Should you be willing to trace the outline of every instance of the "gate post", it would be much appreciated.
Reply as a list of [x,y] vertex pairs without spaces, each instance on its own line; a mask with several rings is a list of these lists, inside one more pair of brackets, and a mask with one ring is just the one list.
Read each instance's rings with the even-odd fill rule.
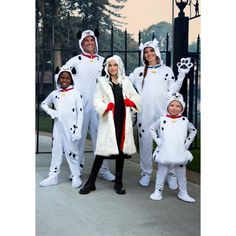
[[[176,65],[179,60],[183,57],[187,57],[188,55],[188,43],[189,23],[189,17],[186,17],[184,13],[184,9],[188,3],[188,0],[175,0],[175,2],[178,7],[180,11],[177,15],[179,16],[174,19],[174,27],[173,48],[173,70],[176,77],[178,73],[177,65],[176,67]],[[187,103],[187,80],[185,79],[181,88],[180,92],[184,97],[185,102]]]

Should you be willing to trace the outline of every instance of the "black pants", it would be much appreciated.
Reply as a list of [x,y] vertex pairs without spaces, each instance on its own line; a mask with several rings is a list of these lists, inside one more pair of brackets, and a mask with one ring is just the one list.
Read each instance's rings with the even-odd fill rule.
[[[89,184],[94,184],[96,180],[97,175],[102,165],[103,161],[105,158],[104,156],[104,158],[101,156],[96,155],[92,168],[89,178],[87,182]],[[124,158],[119,156],[114,160],[116,161],[115,172],[115,184],[122,185],[123,168],[124,166]],[[107,156],[106,158],[107,159]]]

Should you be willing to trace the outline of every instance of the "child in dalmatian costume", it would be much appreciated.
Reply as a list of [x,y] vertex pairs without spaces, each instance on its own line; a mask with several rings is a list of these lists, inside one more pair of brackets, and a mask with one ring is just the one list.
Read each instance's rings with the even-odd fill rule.
[[[65,156],[69,165],[70,170],[72,174],[72,187],[77,188],[81,186],[82,182],[80,178],[79,160],[78,145],[78,141],[81,137],[81,133],[83,121],[83,102],[82,97],[79,91],[74,89],[74,79],[72,73],[76,73],[75,67],[71,70],[67,67],[62,67],[59,72],[59,74],[56,70],[55,79],[57,82],[57,89],[50,93],[47,97],[42,103],[41,106],[44,111],[54,119],[53,134],[52,159],[49,173],[49,177],[42,181],[38,184],[42,187],[48,186],[55,185],[59,183],[58,176],[60,172],[60,168],[62,161],[63,155],[63,151],[65,152]],[[55,109],[50,108],[51,105],[54,105]]]
[[[139,138],[140,154],[141,176],[142,176],[139,182],[142,186],[149,186],[151,175],[153,169],[152,164],[152,153],[153,141],[149,131],[150,125],[162,115],[164,114],[168,94],[179,91],[181,87],[186,74],[187,74],[192,66],[189,58],[186,59],[182,58],[180,63],[178,63],[178,72],[179,72],[177,80],[175,80],[174,74],[171,68],[162,63],[158,40],[154,39],[153,41],[149,41],[143,44],[141,43],[139,47],[141,51],[141,59],[144,66],[136,68],[133,73],[131,73],[129,77],[137,90],[141,96],[142,108],[142,112],[138,114],[137,119]],[[173,168],[170,168],[167,180],[170,189],[175,189],[178,187],[175,173]]]
[[185,108],[185,103],[183,99],[182,95],[176,92],[172,95],[168,101],[167,106],[167,114],[159,118],[155,123],[151,125],[150,130],[152,137],[158,146],[154,152],[153,157],[154,161],[158,162],[158,170],[156,175],[156,179],[155,192],[149,197],[153,200],[161,200],[164,183],[169,167],[173,166],[175,170],[178,182],[179,188],[179,192],[178,197],[182,200],[188,202],[195,202],[195,199],[191,198],[188,194],[187,190],[186,169],[186,164],[194,159],[192,155],[188,150],[190,145],[194,139],[196,135],[197,131],[193,124],[189,122],[187,118],[181,115]]
[[[104,57],[98,55],[98,45],[97,41],[98,31],[95,30],[95,34],[92,30],[87,30],[82,33],[79,30],[77,37],[79,40],[79,46],[82,51],[82,53],[70,59],[65,65],[71,68],[74,67],[78,72],[75,76],[75,89],[78,89],[81,93],[83,97],[84,105],[84,119],[81,138],[79,141],[79,146],[80,168],[82,169],[84,165],[84,148],[86,140],[88,129],[89,128],[92,144],[93,152],[95,152],[96,141],[97,137],[98,121],[98,116],[93,106],[93,100],[95,92],[97,78],[101,75],[103,60],[104,62]],[[114,181],[115,177],[110,173],[108,165],[108,160],[104,160],[103,164],[98,175],[102,178],[109,181]]]

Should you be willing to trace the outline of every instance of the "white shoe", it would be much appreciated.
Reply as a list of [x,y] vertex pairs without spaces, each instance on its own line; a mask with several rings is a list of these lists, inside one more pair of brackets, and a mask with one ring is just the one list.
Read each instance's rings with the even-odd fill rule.
[[189,196],[187,192],[188,191],[180,191],[178,195],[178,198],[186,202],[190,202],[191,203],[196,202],[196,200]]
[[78,188],[82,185],[82,181],[80,177],[77,177],[73,176],[72,179],[72,187],[74,188]]
[[49,176],[49,177],[40,182],[39,185],[40,187],[44,187],[56,185],[59,183],[58,178],[57,176]]
[[167,176],[167,180],[168,186],[170,189],[174,190],[178,188],[177,180],[176,176]]
[[140,180],[140,182],[139,180],[140,185],[147,187],[149,185],[151,177],[149,176],[151,175],[144,174]]
[[151,194],[150,197],[151,200],[161,200],[162,198],[162,191],[160,190],[155,190],[154,193]]
[[115,181],[115,176],[113,174],[112,175],[110,171],[105,171],[103,172],[99,172],[99,177],[103,179],[111,182]]

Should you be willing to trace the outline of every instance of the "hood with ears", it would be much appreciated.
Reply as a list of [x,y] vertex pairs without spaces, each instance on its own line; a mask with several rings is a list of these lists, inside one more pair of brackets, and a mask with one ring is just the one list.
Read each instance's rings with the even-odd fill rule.
[[74,74],[76,74],[76,69],[73,67],[71,70],[70,67],[63,66],[63,68],[62,66],[60,70],[59,67],[56,68],[55,73],[55,81],[57,89],[60,89],[60,85],[58,84],[58,80],[60,75],[62,72],[66,72],[70,73],[73,83],[74,85],[75,83],[74,78]]
[[159,43],[155,38],[154,40],[145,42],[144,45],[142,42],[139,46],[139,50],[141,51],[141,60],[144,66],[145,64],[143,58],[144,54],[144,50],[146,47],[150,47],[154,49],[156,55],[160,60],[160,64],[163,64],[161,57],[161,55],[159,47]]
[[95,42],[95,54],[99,53],[98,52],[98,46],[97,37],[99,33],[97,32],[99,31],[95,31],[95,33],[91,30],[86,30],[81,33],[81,31],[78,32],[77,37],[79,40],[79,46],[82,52],[82,53],[86,54],[86,53],[83,48],[82,45],[82,41],[88,36],[92,36],[94,38]]

